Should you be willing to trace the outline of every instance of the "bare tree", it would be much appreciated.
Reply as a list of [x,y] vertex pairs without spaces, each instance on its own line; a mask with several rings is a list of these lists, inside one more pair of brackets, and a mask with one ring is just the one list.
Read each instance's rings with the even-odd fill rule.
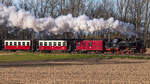
[[13,4],[13,0],[0,0],[0,3],[5,4],[7,6],[12,6]]
[[88,11],[89,13],[94,6],[94,1],[92,0],[61,0],[59,1],[58,14],[61,15],[65,15],[69,13],[70,13],[74,16],[78,16],[84,14],[88,14]]
[[93,13],[93,17],[98,18],[103,17],[103,18],[116,17],[114,15],[115,11],[114,10],[115,6],[113,1],[111,0],[101,0],[103,1],[99,2],[95,8],[95,9]]
[[144,22],[144,41],[146,46],[147,46],[148,34],[148,29],[150,25],[150,9],[149,11],[150,5],[150,0],[143,0],[145,3],[145,13],[144,17],[145,15]]

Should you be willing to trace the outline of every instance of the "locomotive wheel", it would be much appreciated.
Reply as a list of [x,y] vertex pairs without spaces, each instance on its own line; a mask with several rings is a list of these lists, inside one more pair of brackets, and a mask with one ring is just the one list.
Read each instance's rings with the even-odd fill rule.
[[126,53],[127,55],[130,54],[130,50],[127,50]]
[[143,53],[147,51],[143,49],[140,49],[140,53],[144,54]]
[[130,54],[135,54],[134,50],[130,50]]
[[124,54],[126,52],[123,50],[121,50],[121,54]]
[[104,53],[108,54],[112,54],[112,52],[110,51],[108,51]]
[[122,53],[118,50],[119,51],[115,51],[115,55],[116,53],[117,55]]
[[123,50],[122,49],[121,54],[127,54],[127,50]]

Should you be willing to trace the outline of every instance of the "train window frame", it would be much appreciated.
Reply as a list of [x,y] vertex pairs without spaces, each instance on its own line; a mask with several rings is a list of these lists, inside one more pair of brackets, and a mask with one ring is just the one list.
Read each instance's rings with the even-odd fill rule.
[[25,46],[25,42],[22,42],[22,45]]
[[27,46],[30,46],[30,42],[27,42]]
[[67,46],[67,42],[63,42],[63,46]]
[[49,42],[49,46],[52,46],[52,42]]
[[8,46],[8,42],[5,42],[5,45]]
[[43,46],[43,42],[40,42],[39,45],[42,46]]
[[17,42],[14,42],[14,46],[17,46]]
[[10,46],[12,46],[12,44],[14,43],[10,42]]
[[62,42],[58,42],[58,46],[62,46],[61,43]]
[[44,42],[44,46],[48,46],[47,43],[48,42]]
[[53,46],[57,46],[57,42],[53,42]]
[[21,46],[21,42],[18,42],[18,46]]

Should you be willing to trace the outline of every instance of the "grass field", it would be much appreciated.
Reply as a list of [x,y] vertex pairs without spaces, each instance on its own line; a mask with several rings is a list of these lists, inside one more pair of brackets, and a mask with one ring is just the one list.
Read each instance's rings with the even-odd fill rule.
[[[0,52],[0,84],[150,84],[150,61],[148,56],[131,56],[123,55],[125,56],[117,55],[109,55],[89,54],[59,54],[39,53],[30,53],[20,52],[12,53]],[[53,61],[55,60],[61,60],[59,61]],[[128,59],[123,59],[125,58],[130,58]],[[45,61],[40,61],[42,60],[47,60]],[[113,59],[113,58],[117,58],[118,59]],[[23,62],[23,61],[27,61],[28,62]]]
[[27,61],[42,61],[47,60],[45,61],[54,60],[72,60],[85,59],[98,58],[107,59],[120,58],[124,59],[123,58],[140,59],[150,59],[150,57],[138,56],[121,55],[106,55],[102,54],[104,55],[100,54],[57,54],[41,53],[30,53],[26,52],[28,53],[24,52],[24,53],[17,52],[15,53],[4,53],[6,54],[1,53],[0,56],[0,62],[12,62]]

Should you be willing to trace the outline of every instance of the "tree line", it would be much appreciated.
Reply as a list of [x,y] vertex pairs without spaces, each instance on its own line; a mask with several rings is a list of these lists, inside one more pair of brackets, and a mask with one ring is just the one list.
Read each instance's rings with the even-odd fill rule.
[[[74,16],[78,16],[84,14],[85,14],[91,18],[102,18],[106,19],[112,17],[113,17],[116,19],[126,22],[134,24],[136,27],[136,31],[141,34],[142,38],[144,38],[144,41],[146,45],[150,44],[149,42],[150,38],[150,33],[147,31],[150,30],[150,0],[17,0],[17,2],[16,2],[13,0],[0,0],[0,3],[2,3],[6,5],[7,6],[15,6],[19,9],[23,9],[27,11],[29,11],[38,18],[40,18],[50,16],[54,18],[61,15],[65,15],[69,13],[73,15]],[[143,31],[140,30],[141,26],[143,29]],[[21,31],[21,32],[25,32],[28,30],[23,30],[25,31]],[[41,38],[43,35],[41,31],[41,33]],[[17,33],[17,29],[16,27],[16,31]],[[28,37],[23,37],[26,38]]]

